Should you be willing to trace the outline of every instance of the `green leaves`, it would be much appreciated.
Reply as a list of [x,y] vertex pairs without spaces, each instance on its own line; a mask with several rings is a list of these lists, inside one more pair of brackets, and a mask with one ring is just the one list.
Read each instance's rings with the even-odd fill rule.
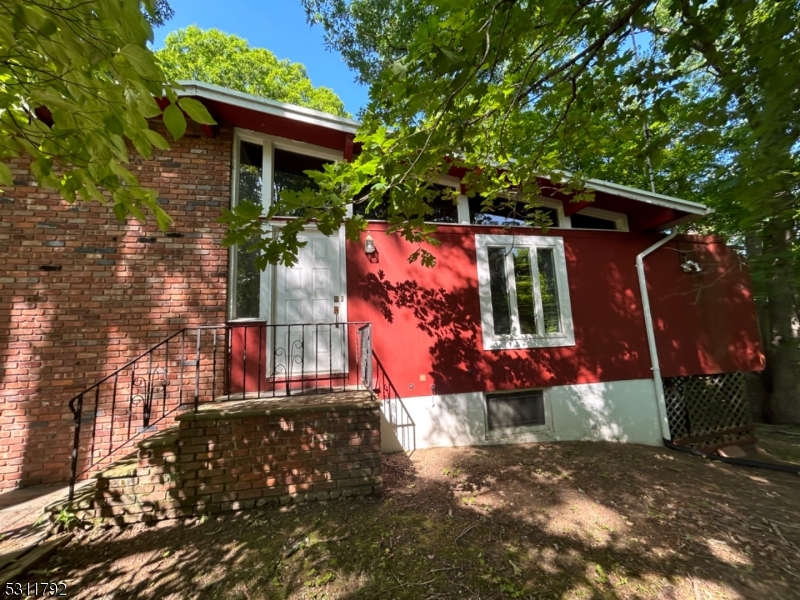
[[[163,114],[154,97],[178,98],[147,46],[153,32],[138,0],[95,0],[91,2],[7,0],[0,9],[0,117],[0,183],[13,183],[7,161],[25,155],[31,157],[31,172],[41,186],[57,189],[66,201],[110,201],[117,218],[133,217],[144,220],[151,214],[160,228],[168,227],[170,219],[157,203],[155,193],[141,186],[133,173],[126,168],[131,146],[143,157],[150,156],[153,146],[165,151],[169,146],[162,136],[151,130],[148,120]],[[171,102],[164,117],[174,138],[182,136],[187,126],[182,110]],[[211,124],[210,115],[190,99],[181,99],[178,104],[194,119]],[[165,2],[147,0],[146,5],[154,9],[151,18],[168,16]]]
[[164,110],[163,117],[164,123],[168,130],[172,135],[174,139],[180,139],[184,134],[187,126],[185,118],[181,110],[174,104],[169,104]]
[[[271,99],[308,107],[343,116],[348,116],[340,99],[333,91],[327,88],[313,86],[302,64],[278,59],[271,51],[261,48],[251,48],[245,39],[213,29],[204,31],[194,25],[167,35],[164,48],[156,52],[156,56],[164,71],[171,80],[195,79]],[[187,106],[179,102],[180,107],[192,118],[203,124],[204,115],[193,112],[202,110],[197,106]]]
[[206,107],[199,101],[193,98],[187,97],[180,97],[177,102],[180,108],[194,121],[201,124],[215,124],[214,120],[211,116]]

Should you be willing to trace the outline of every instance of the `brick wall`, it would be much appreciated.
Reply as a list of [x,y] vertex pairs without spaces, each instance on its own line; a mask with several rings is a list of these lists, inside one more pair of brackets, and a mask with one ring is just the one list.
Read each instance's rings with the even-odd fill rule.
[[151,222],[117,222],[109,207],[97,203],[69,206],[54,192],[37,188],[23,162],[12,165],[16,185],[0,197],[0,491],[15,486],[60,482],[68,478],[73,428],[67,402],[71,397],[181,327],[224,323],[227,279],[227,250],[220,245],[224,230],[217,222],[221,207],[230,205],[231,131],[223,128],[214,139],[206,137],[198,127],[190,128],[184,138],[172,144],[171,150],[132,165],[143,185],[156,189],[162,203],[175,222],[168,237]]
[[[362,392],[362,399],[324,407],[309,405],[299,409],[285,406],[274,409],[259,408],[238,412],[227,408],[181,415],[178,432],[162,434],[142,443],[136,460],[121,463],[99,476],[96,487],[90,487],[77,499],[78,515],[82,519],[103,518],[122,524],[247,509],[312,500],[324,500],[382,493],[380,450],[380,401]],[[53,506],[53,514],[57,514],[61,506]]]

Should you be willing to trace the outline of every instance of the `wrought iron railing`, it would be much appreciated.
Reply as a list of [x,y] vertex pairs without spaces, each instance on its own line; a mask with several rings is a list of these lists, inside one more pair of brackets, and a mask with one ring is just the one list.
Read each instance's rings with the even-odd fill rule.
[[216,326],[201,326],[179,330],[69,400],[74,426],[71,460],[69,500],[73,500],[75,484],[79,478],[115,459],[135,442],[171,423],[167,418],[183,409],[198,410],[201,403],[213,400],[235,400],[303,394],[331,393],[352,390],[372,390],[372,365],[371,324],[363,322],[351,322],[316,324],[269,325],[265,322],[249,321]]
[[373,382],[373,391],[381,401],[382,413],[396,439],[382,441],[383,447],[390,448],[396,443],[406,452],[410,454],[416,449],[416,431],[415,424],[402,399],[399,392],[390,379],[386,370],[377,355],[372,352],[374,367],[370,369],[370,376]]

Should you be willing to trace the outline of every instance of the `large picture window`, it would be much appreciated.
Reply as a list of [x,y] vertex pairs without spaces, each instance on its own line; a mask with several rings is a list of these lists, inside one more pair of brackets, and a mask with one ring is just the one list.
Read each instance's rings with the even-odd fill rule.
[[574,345],[574,335],[567,283],[566,263],[562,238],[540,236],[476,235],[476,242],[479,288],[482,317],[482,329],[485,349],[499,349]]

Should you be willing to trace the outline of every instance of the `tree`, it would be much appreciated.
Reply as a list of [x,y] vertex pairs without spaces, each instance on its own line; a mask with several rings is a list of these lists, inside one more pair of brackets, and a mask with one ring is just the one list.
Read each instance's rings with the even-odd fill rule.
[[[313,218],[331,232],[343,221],[351,237],[365,225],[360,217],[344,218],[343,205],[363,202],[368,208],[387,207],[391,229],[420,244],[431,239],[432,227],[423,223],[428,185],[453,165],[467,168],[469,186],[489,198],[513,189],[517,200],[534,205],[538,176],[546,175],[584,199],[581,183],[586,177],[600,175],[639,186],[648,162],[656,170],[664,159],[673,161],[694,184],[659,189],[679,196],[681,187],[707,192],[722,216],[717,225],[748,238],[762,253],[750,259],[756,284],[767,302],[769,339],[767,345],[773,419],[782,422],[800,422],[800,336],[798,329],[798,236],[800,117],[800,8],[797,1],[601,0],[527,2],[520,0],[406,2],[402,0],[303,0],[311,20],[324,24],[329,41],[371,86],[371,99],[359,137],[363,151],[352,163],[332,165],[314,178],[319,191],[307,190],[286,202],[305,209],[302,218],[260,244],[265,261],[289,260],[304,220]],[[227,215],[235,236],[262,229],[245,206]],[[412,257],[432,265],[434,257],[422,244]],[[692,148],[709,160],[701,169],[691,157]],[[566,165],[575,170],[572,176],[562,174]]]
[[226,34],[216,29],[202,30],[194,25],[187,28],[172,32],[166,36],[164,48],[156,52],[156,56],[165,72],[171,79],[180,80],[193,79],[271,99],[308,107],[342,116],[348,116],[340,99],[330,88],[313,86],[303,65],[291,62],[287,59],[279,60],[267,49],[250,47],[247,41],[234,35]]
[[[186,127],[184,112],[199,123],[214,123],[202,104],[190,98],[179,98],[146,46],[153,39],[150,22],[159,23],[170,16],[171,10],[165,0],[96,0],[92,2],[74,2],[70,0],[8,0],[0,3],[0,184],[11,185],[14,179],[6,162],[14,157],[29,156],[31,171],[41,186],[57,189],[70,204],[78,200],[107,202],[109,196],[115,213],[120,220],[129,215],[145,221],[147,211],[154,215],[159,226],[165,229],[171,220],[157,202],[155,192],[141,187],[135,176],[125,166],[129,161],[129,143],[141,156],[149,156],[153,148],[168,149],[167,141],[149,127],[148,120],[161,116],[173,138],[181,137]],[[163,110],[154,99],[163,97],[169,101]]]

